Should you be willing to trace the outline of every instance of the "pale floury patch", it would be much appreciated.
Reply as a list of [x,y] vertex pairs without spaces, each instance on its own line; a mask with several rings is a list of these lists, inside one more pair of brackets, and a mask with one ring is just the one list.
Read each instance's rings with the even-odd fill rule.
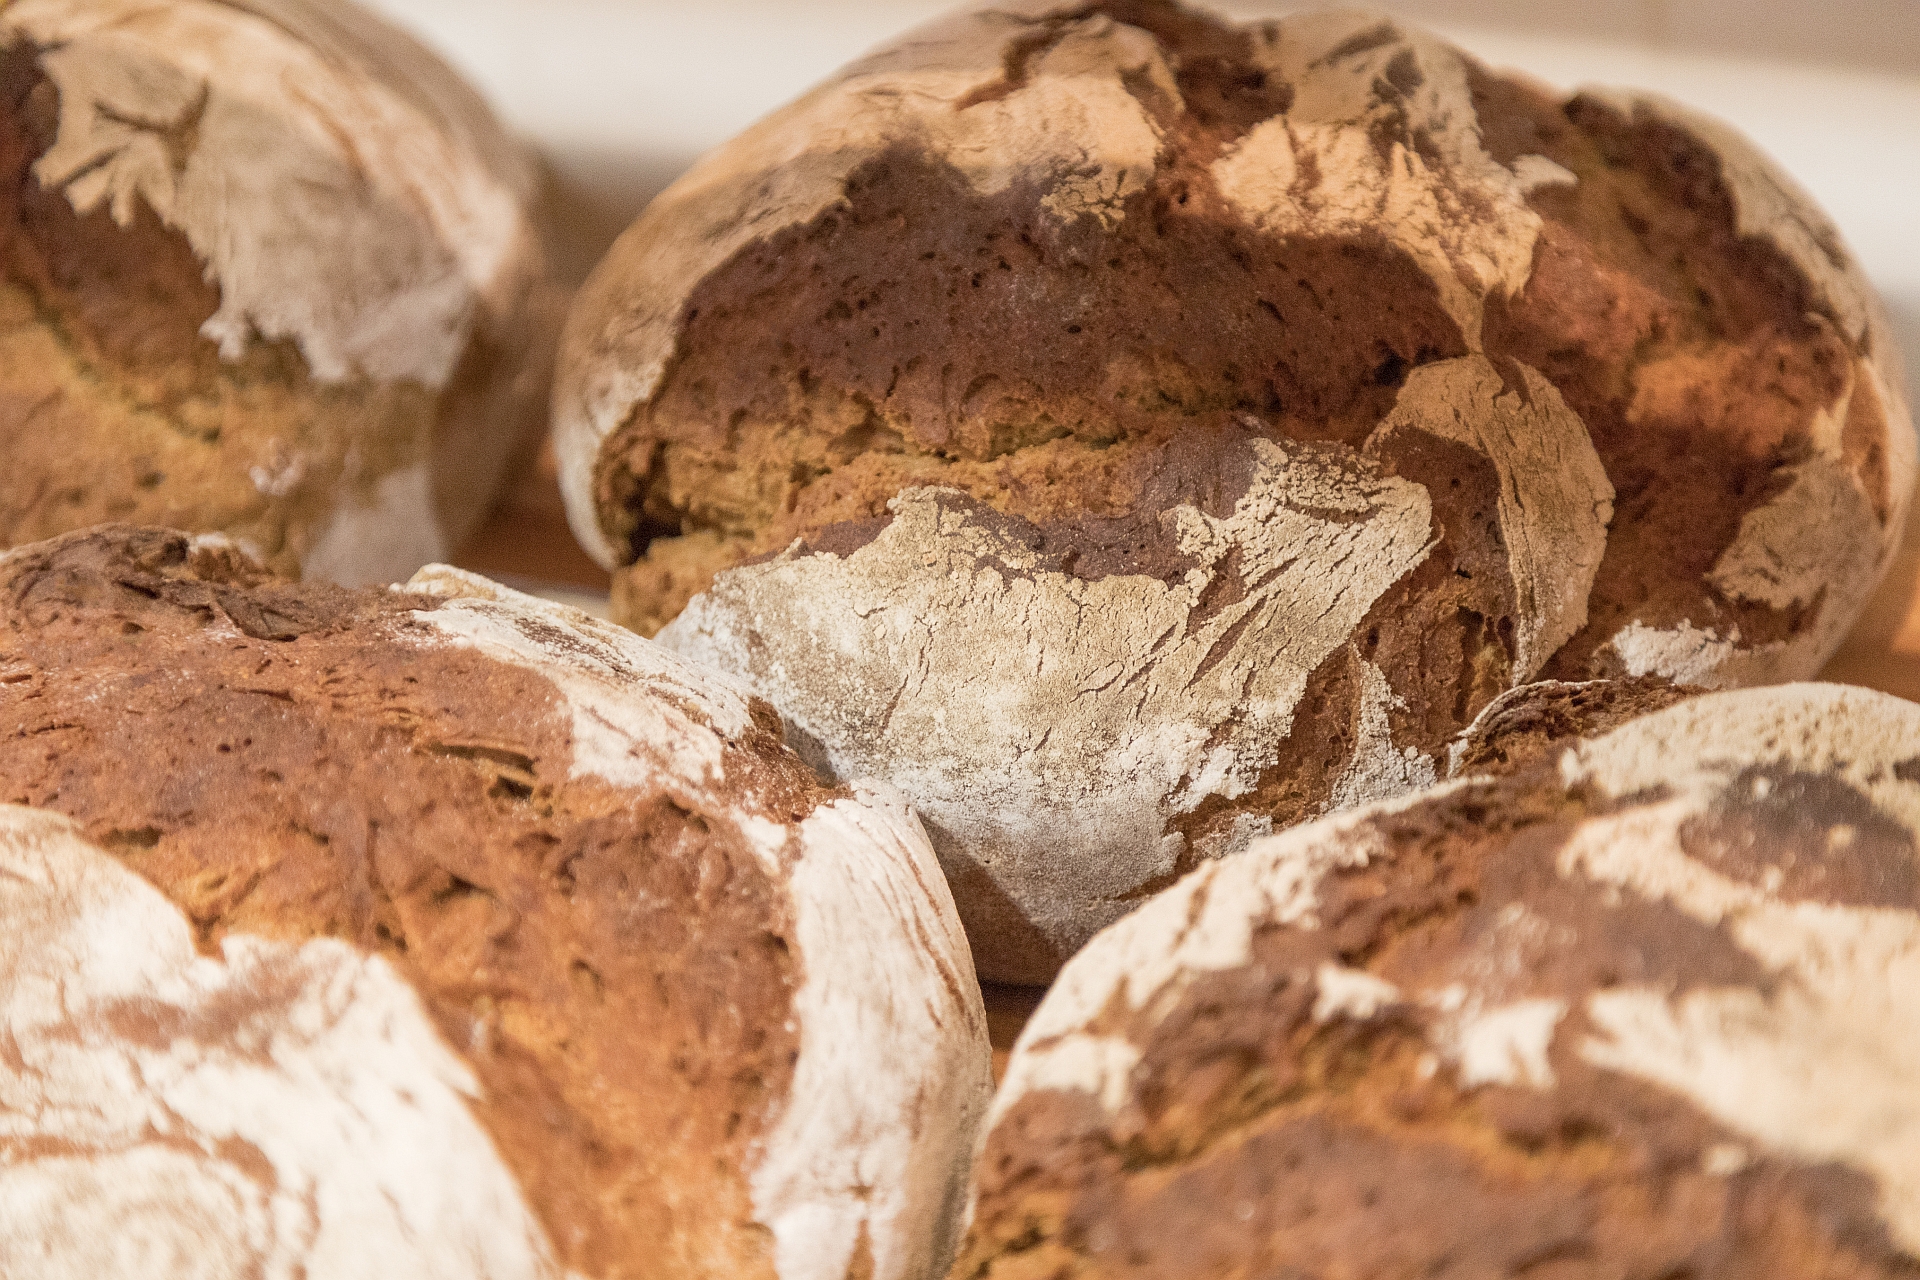
[[1738,944],[1781,980],[1773,993],[1750,987],[1696,989],[1676,998],[1663,988],[1623,987],[1589,996],[1585,1009],[1599,1033],[1583,1043],[1580,1054],[1596,1065],[1647,1079],[1683,1094],[1719,1122],[1768,1149],[1811,1163],[1840,1162],[1872,1175],[1879,1187],[1881,1211],[1897,1244],[1920,1253],[1920,1114],[1912,1084],[1920,1075],[1920,912],[1780,901],[1767,888],[1730,880],[1683,852],[1680,825],[1704,811],[1703,797],[1692,796],[1585,825],[1561,855],[1562,870],[1669,904],[1705,923],[1724,926]]
[[384,961],[327,938],[295,946],[248,936],[228,937],[218,958],[197,954],[187,919],[155,889],[83,839],[67,819],[40,811],[0,806],[0,1021],[8,1051],[0,1056],[0,1271],[11,1280],[80,1280],[137,1275],[147,1280],[253,1275],[266,1280],[349,1280],[399,1274],[444,1280],[560,1280],[549,1243],[470,1106],[480,1090],[470,1070],[441,1040],[413,991]]
[[1311,1017],[1322,1023],[1338,1017],[1369,1020],[1382,1010],[1400,1002],[1405,997],[1398,987],[1363,970],[1324,962],[1315,970],[1316,996]]
[[1560,756],[1559,769],[1564,786],[1618,798],[1659,791],[1715,793],[1733,773],[1754,766],[1789,765],[1796,770],[1829,775],[1868,796],[1874,804],[1913,830],[1920,830],[1920,789],[1898,779],[1889,766],[1914,754],[1920,739],[1920,706],[1866,689],[1811,683],[1757,689],[1691,699],[1632,721],[1604,735],[1579,742]]
[[1361,678],[1354,751],[1326,801],[1325,810],[1334,811],[1406,793],[1436,781],[1435,761],[1411,747],[1398,748],[1393,741],[1389,712],[1407,708],[1404,700],[1394,693],[1384,673],[1373,663],[1355,656]]
[[1032,1092],[1075,1090],[1092,1094],[1106,1113],[1118,1113],[1131,1097],[1131,1075],[1141,1059],[1141,1049],[1126,1037],[1075,1032],[1030,1045],[1009,1062],[1007,1074],[995,1097],[988,1124],[996,1123],[1018,1099]]
[[17,0],[0,11],[0,35],[42,47],[41,66],[60,92],[57,140],[33,168],[40,183],[63,190],[81,214],[104,207],[124,226],[142,201],[188,240],[221,290],[221,306],[202,331],[236,359],[255,337],[295,341],[316,379],[409,379],[437,388],[451,375],[481,304],[499,310],[516,296],[538,254],[522,206],[533,190],[533,173],[470,94],[413,43],[367,19],[350,27],[303,0],[185,0],[158,6],[137,0]]
[[[582,545],[609,568],[621,559],[595,515],[591,474],[600,443],[656,391],[674,348],[687,299],[700,282],[746,246],[816,217],[844,201],[846,179],[862,164],[896,145],[918,150],[954,168],[979,195],[994,196],[1018,181],[1042,187],[1041,207],[1060,225],[1088,216],[1109,227],[1121,220],[1123,200],[1148,185],[1161,147],[1160,130],[1128,82],[1149,85],[1171,105],[1181,101],[1171,70],[1150,35],[1102,16],[1065,17],[1072,5],[1017,2],[939,19],[844,69],[837,77],[708,154],[654,202],[622,241],[637,246],[588,298],[620,305],[596,333],[580,334],[592,356],[555,400],[556,444],[570,521]],[[1047,40],[1010,92],[974,94],[1003,85],[1011,54],[1038,34]]]
[[1658,676],[1679,684],[1711,689],[1734,688],[1786,679],[1791,666],[1788,641],[1743,646],[1739,629],[1732,626],[1724,637],[1715,628],[1700,628],[1685,620],[1670,628],[1651,627],[1637,621],[1627,624],[1608,641],[1606,647],[1619,661],[1628,676]]
[[1511,388],[1493,363],[1480,355],[1422,365],[1411,372],[1391,411],[1368,442],[1368,453],[1377,455],[1399,432],[1416,431],[1468,446],[1491,461],[1498,480],[1497,514],[1514,594],[1515,652],[1511,682],[1518,685],[1532,679],[1552,655],[1586,624],[1588,598],[1606,548],[1615,495],[1585,425],[1549,381],[1528,365],[1512,362],[1517,384]]
[[429,466],[424,461],[389,473],[372,484],[370,493],[342,492],[334,511],[301,562],[302,577],[334,582],[344,586],[384,585],[447,555],[450,549],[437,520]]
[[1569,1008],[1565,999],[1535,998],[1489,1007],[1482,993],[1457,983],[1427,994],[1427,1002],[1439,1015],[1433,1033],[1444,1057],[1454,1065],[1460,1086],[1467,1089],[1490,1084],[1547,1089],[1556,1082],[1548,1057],[1555,1031]]
[[789,883],[804,978],[793,1005],[800,1032],[800,1052],[786,1109],[762,1144],[750,1184],[757,1219],[773,1230],[778,1280],[842,1280],[862,1238],[868,1243],[874,1280],[912,1280],[944,1274],[951,1259],[974,1138],[993,1091],[984,1012],[965,936],[937,862],[916,817],[896,793],[871,782],[856,787],[856,797],[819,808],[799,825],[799,857]]
[[[883,776],[913,800],[947,866],[978,865],[1044,934],[1068,951],[1132,905],[1125,895],[1172,868],[1185,846],[1167,824],[1211,796],[1245,795],[1289,732],[1309,675],[1344,645],[1374,602],[1427,555],[1432,511],[1424,487],[1381,474],[1351,450],[1251,440],[1252,478],[1230,513],[1219,518],[1182,504],[1161,515],[1196,568],[1172,583],[1138,574],[1086,580],[1050,568],[994,515],[954,490],[910,490],[893,501],[890,527],[852,555],[794,555],[726,572],[659,636],[672,649],[743,677],[783,711],[795,739],[836,777]],[[1210,582],[1234,565],[1247,588],[1244,598],[1205,615],[1198,608]],[[1059,874],[1062,850],[1073,850],[1074,875]]]
[[1290,110],[1257,125],[1215,162],[1212,173],[1222,194],[1249,223],[1273,234],[1328,237],[1383,236],[1406,252],[1435,283],[1441,301],[1473,350],[1479,348],[1484,298],[1518,293],[1528,280],[1541,220],[1526,204],[1527,193],[1543,185],[1574,183],[1574,175],[1540,155],[1522,156],[1509,166],[1496,162],[1482,146],[1462,55],[1433,37],[1368,13],[1328,12],[1302,15],[1260,28],[1256,56],[1295,93]]

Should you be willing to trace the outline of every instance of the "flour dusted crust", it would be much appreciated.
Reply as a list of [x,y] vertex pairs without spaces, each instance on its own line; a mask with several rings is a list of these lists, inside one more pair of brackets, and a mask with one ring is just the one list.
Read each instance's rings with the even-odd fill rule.
[[0,420],[14,458],[4,535],[15,543],[99,519],[151,518],[233,533],[281,568],[352,583],[391,581],[455,546],[483,510],[508,456],[540,416],[557,317],[532,214],[537,175],[472,91],[430,53],[368,13],[338,0],[17,0],[0,17],[9,252],[0,286]]
[[1876,302],[1820,213],[1753,148],[1675,108],[1598,92],[1561,101],[1394,20],[1317,12],[1242,27],[1156,0],[969,8],[901,38],[709,155],[642,215],[584,289],[570,317],[554,404],[564,484],[576,533],[613,569],[619,619],[745,678],[787,717],[797,748],[837,776],[893,780],[927,819],[985,974],[1041,982],[1094,930],[1202,860],[1332,809],[1400,793],[1445,774],[1448,743],[1500,694],[1531,681],[1648,680],[1710,688],[1810,677],[1836,644],[1888,561],[1914,473],[1913,451]]
[[[1244,446],[1252,475],[1246,495],[1219,519],[1189,506],[1175,535],[1195,566],[1173,581],[1120,573],[1089,580],[1062,569],[1061,556],[1034,552],[1032,532],[951,490],[910,490],[894,503],[894,521],[871,543],[847,557],[787,557],[726,576],[662,635],[664,642],[698,660],[745,674],[791,715],[795,740],[818,744],[820,763],[834,776],[885,775],[914,799],[961,894],[983,898],[976,863],[1019,908],[1018,918],[982,921],[976,904],[973,930],[1034,931],[1043,956],[1122,914],[1137,887],[1174,873],[1188,848],[1168,827],[1214,795],[1241,796],[1258,787],[1262,748],[1286,737],[1311,673],[1337,651],[1388,588],[1427,553],[1428,510],[1424,491],[1333,450],[1295,449],[1256,437]],[[742,618],[780,619],[794,641],[771,655],[734,624]],[[1209,616],[1199,616],[1200,602],[1234,571],[1254,589]],[[1097,850],[1073,876],[1061,874],[1060,850]],[[1039,966],[1009,972],[993,952],[1000,976],[1039,979]]]
[[[728,1274],[792,1280],[938,1276],[954,1246],[968,1155],[990,1086],[983,1011],[960,924],[918,820],[884,785],[829,789],[779,744],[778,718],[742,688],[615,627],[438,565],[392,591],[281,583],[223,541],[114,526],[16,550],[0,561],[1,751],[0,847],[9,850],[4,1000],[27,1056],[0,1063],[0,1205],[0,1257],[35,1255],[41,1276],[90,1276],[113,1247],[174,1258],[164,1276],[194,1276],[196,1239],[269,1276],[356,1276],[425,1256],[419,1274],[614,1277]],[[118,1071],[147,1085],[88,1101]]]
[[403,1274],[438,1277],[560,1277],[544,1235],[469,1104],[480,1092],[471,1070],[443,1043],[413,990],[384,960],[324,937],[296,945],[243,935],[227,937],[218,956],[198,955],[186,916],[57,813],[0,806],[0,971],[5,973],[4,1019],[14,1051],[0,1070],[0,1259],[8,1277]]
[[1920,1113],[1910,1084],[1920,1065],[1915,999],[1920,967],[1920,708],[1883,695],[1818,684],[1689,697],[1501,777],[1467,778],[1296,828],[1194,874],[1097,938],[1068,965],[1016,1044],[976,1170],[973,1224],[956,1275],[1299,1272],[1519,1274],[1548,1257],[1618,1274],[1906,1276],[1920,1260]]

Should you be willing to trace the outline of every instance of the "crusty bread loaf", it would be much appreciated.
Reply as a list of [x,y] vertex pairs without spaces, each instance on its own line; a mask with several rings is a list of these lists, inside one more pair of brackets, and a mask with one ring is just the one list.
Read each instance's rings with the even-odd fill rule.
[[510,456],[543,424],[560,300],[548,278],[534,210],[539,179],[531,161],[454,73],[415,42],[346,0],[16,0],[0,9],[0,442],[10,463],[0,481],[0,547],[111,519],[230,533],[280,571],[353,583],[393,581],[457,548],[485,511]]
[[1689,698],[1504,777],[1466,779],[1296,828],[1198,872],[1099,936],[1068,965],[1016,1044],[977,1167],[973,1227],[954,1274],[980,1280],[1033,1276],[1467,1276],[1908,1277],[1920,1264],[1920,706],[1836,685],[1797,685]]
[[0,886],[0,1275],[26,1277],[548,1277],[930,1278],[950,1254],[973,1135],[990,1083],[984,1016],[961,928],[918,821],[885,787],[826,788],[780,744],[778,717],[740,688],[618,628],[439,567],[396,591],[277,581],[230,547],[163,531],[109,527],[15,550],[0,563],[0,781]]
[[585,287],[568,322],[554,411],[574,527],[616,573],[616,614],[678,649],[742,675],[782,710],[801,749],[836,775],[893,779],[925,816],[987,976],[1032,982],[1157,885],[1270,829],[1438,777],[1446,743],[1499,693],[1530,680],[1646,676],[1712,687],[1810,677],[1853,619],[1893,549],[1913,476],[1912,435],[1879,306],[1820,212],[1743,139],[1674,105],[1604,92],[1563,99],[1378,16],[1319,12],[1241,27],[1158,0],[1024,2],[971,9],[902,38],[709,155],[647,210]]

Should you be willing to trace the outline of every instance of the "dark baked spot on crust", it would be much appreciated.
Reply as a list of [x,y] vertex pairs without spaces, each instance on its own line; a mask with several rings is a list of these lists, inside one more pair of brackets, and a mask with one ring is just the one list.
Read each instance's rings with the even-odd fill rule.
[[1920,852],[1909,829],[1880,811],[1870,798],[1842,779],[1780,766],[1751,766],[1738,774],[1711,813],[1688,821],[1678,834],[1686,853],[1721,874],[1763,888],[1780,899],[1850,906],[1920,909]]
[[[485,1090],[479,1113],[569,1268],[607,1278],[718,1266],[732,1275],[771,1275],[768,1245],[739,1184],[714,1177],[715,1159],[737,1169],[774,1119],[799,1047],[787,1011],[799,964],[789,946],[786,898],[730,819],[683,795],[627,789],[573,773],[571,721],[546,677],[419,634],[416,613],[443,607],[436,597],[279,582],[234,553],[166,531],[109,526],[22,549],[0,563],[0,665],[32,675],[0,686],[0,769],[11,799],[64,813],[182,907],[209,955],[230,932],[299,941],[327,935],[386,956],[418,991],[449,1043],[475,1068]],[[780,723],[763,712],[728,752],[727,777],[781,820],[796,820],[831,796],[799,762],[775,753]],[[660,1195],[660,1186],[702,1187],[682,1204]]]
[[[985,199],[943,164],[900,146],[855,172],[844,205],[749,248],[702,283],[689,303],[689,321],[659,393],[601,453],[602,499],[629,512],[628,524],[672,522],[737,543],[735,558],[776,551],[823,525],[880,518],[894,493],[917,484],[949,485],[1043,525],[1062,518],[1156,515],[1136,486],[1180,440],[1230,432],[1251,414],[1264,435],[1359,444],[1392,403],[1395,387],[1374,380],[1383,360],[1412,365],[1465,350],[1420,270],[1384,246],[1303,241],[1280,245],[1221,218],[1202,165],[1179,177],[1164,169],[1109,234],[1088,219],[1059,230],[1038,207],[1043,191],[1024,185]],[[847,452],[849,434],[879,446]]]

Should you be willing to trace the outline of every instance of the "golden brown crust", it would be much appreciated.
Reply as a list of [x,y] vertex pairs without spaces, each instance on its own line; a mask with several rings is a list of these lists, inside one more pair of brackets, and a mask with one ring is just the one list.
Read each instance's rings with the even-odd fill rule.
[[[0,645],[7,667],[0,760],[7,801],[62,811],[182,908],[209,951],[231,933],[291,941],[333,936],[388,959],[419,993],[448,1042],[472,1065],[484,1091],[478,1110],[565,1266],[590,1277],[774,1273],[769,1233],[757,1221],[746,1176],[787,1095],[800,1042],[792,1005],[800,975],[790,903],[731,814],[664,785],[634,787],[579,773],[568,711],[548,676],[436,638],[434,596],[285,585],[228,551],[194,547],[181,535],[109,528],[19,550],[0,563]],[[750,810],[794,822],[834,796],[778,746],[770,716],[728,746],[727,776]]]

